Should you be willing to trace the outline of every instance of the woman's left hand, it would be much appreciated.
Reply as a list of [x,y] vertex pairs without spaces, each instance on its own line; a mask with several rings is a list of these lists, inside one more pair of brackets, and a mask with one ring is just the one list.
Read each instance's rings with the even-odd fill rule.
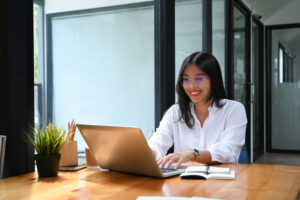
[[158,161],[158,166],[159,164],[161,168],[169,168],[173,163],[177,163],[176,164],[174,168],[175,169],[177,169],[181,164],[189,161],[193,159],[194,158],[194,154],[193,151],[187,151],[183,152],[173,153],[166,155],[168,156],[161,157]]

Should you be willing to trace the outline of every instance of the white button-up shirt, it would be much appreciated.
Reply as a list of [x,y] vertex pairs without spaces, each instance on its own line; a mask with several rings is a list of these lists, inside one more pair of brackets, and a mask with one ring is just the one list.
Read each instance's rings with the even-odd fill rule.
[[209,114],[201,128],[200,122],[196,116],[193,103],[191,103],[191,113],[195,120],[195,125],[191,128],[188,127],[182,118],[180,120],[181,113],[178,103],[171,106],[165,114],[154,134],[148,141],[150,148],[157,151],[160,156],[164,156],[170,147],[174,144],[174,152],[181,152],[196,149],[209,151],[211,155],[212,161],[217,161],[223,163],[237,163],[240,153],[242,147],[245,142],[245,136],[247,121],[245,109],[243,105],[236,101],[224,99],[221,102],[226,104],[222,108],[218,108],[215,104],[209,107]]

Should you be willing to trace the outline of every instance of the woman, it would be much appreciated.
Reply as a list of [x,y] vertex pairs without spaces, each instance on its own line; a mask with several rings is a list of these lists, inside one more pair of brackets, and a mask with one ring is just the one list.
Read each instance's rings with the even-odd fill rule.
[[[236,101],[225,99],[226,97],[219,64],[215,57],[208,53],[202,52],[195,52],[186,58],[183,62],[177,82],[176,89],[178,96],[178,102],[169,108],[163,117],[154,135],[149,139],[148,143],[154,154],[159,165],[163,168],[169,168],[173,163],[177,167],[182,163],[189,161],[195,161],[208,164],[217,163],[236,163],[245,140],[245,135],[247,119],[244,107],[242,104]],[[167,151],[174,144],[174,153],[166,155]]]

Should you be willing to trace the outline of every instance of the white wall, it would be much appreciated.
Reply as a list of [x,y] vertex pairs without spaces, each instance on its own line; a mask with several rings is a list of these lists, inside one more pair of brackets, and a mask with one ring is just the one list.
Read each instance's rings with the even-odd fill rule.
[[[145,2],[145,0],[45,0],[45,13],[48,14],[70,11],[82,10],[87,9],[98,8],[110,6],[122,5],[132,3]],[[150,1],[152,0],[147,0]]]

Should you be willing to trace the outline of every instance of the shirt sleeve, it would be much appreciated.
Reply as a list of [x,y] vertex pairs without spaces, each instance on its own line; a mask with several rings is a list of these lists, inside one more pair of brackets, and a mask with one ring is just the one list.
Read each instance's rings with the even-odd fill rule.
[[148,144],[150,148],[156,151],[157,151],[158,155],[161,156],[161,157],[166,155],[168,150],[173,144],[173,123],[174,125],[173,115],[174,109],[170,108],[165,114],[162,119],[158,127],[152,137],[148,140]]
[[244,107],[242,103],[237,102],[226,118],[225,124],[225,128],[220,137],[220,142],[214,144],[209,146],[207,150],[209,151],[211,155],[212,161],[215,161],[223,163],[237,163],[240,153],[241,149],[245,142],[245,137],[247,122],[246,112]]

